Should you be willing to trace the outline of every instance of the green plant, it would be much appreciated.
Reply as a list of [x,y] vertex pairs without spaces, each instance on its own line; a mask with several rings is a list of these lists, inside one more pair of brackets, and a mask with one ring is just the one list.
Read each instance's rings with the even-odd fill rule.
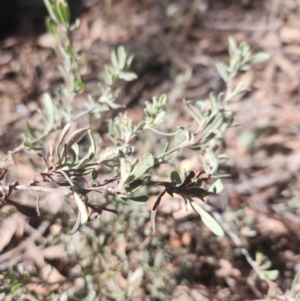
[[[24,135],[24,142],[11,153],[0,165],[0,181],[4,180],[9,168],[13,165],[13,155],[21,151],[27,151],[33,162],[42,170],[39,175],[26,185],[13,181],[0,187],[0,200],[3,205],[14,205],[20,212],[29,216],[40,216],[39,201],[43,193],[58,192],[63,194],[77,206],[77,219],[69,233],[73,234],[95,215],[100,215],[105,211],[116,213],[120,210],[125,210],[124,205],[145,203],[152,194],[157,193],[157,187],[163,187],[151,211],[150,221],[154,234],[156,226],[156,214],[164,194],[177,194],[183,198],[187,207],[191,207],[199,215],[206,226],[218,236],[223,236],[223,229],[215,219],[203,206],[205,197],[222,192],[223,186],[220,178],[224,175],[217,174],[219,165],[227,156],[218,152],[225,132],[233,123],[233,113],[230,109],[229,103],[234,97],[243,92],[242,86],[233,87],[233,80],[239,72],[247,69],[250,65],[266,59],[268,55],[261,53],[253,55],[245,43],[239,45],[230,37],[229,42],[229,51],[231,59],[229,64],[219,63],[217,67],[226,85],[226,90],[217,95],[210,93],[209,99],[195,102],[184,100],[183,105],[196,125],[195,129],[189,125],[180,125],[176,128],[167,132],[163,124],[169,109],[166,94],[155,98],[145,103],[144,118],[136,125],[126,112],[119,113],[116,117],[108,119],[106,113],[124,107],[117,102],[120,94],[118,80],[134,80],[137,76],[129,70],[133,57],[126,54],[124,47],[120,46],[111,53],[111,64],[104,67],[104,71],[99,81],[99,90],[88,95],[83,108],[75,103],[75,96],[81,94],[86,88],[82,80],[86,64],[84,56],[77,54],[72,44],[72,32],[79,24],[70,25],[70,15],[68,5],[62,0],[45,0],[49,15],[46,21],[47,29],[55,36],[56,45],[54,50],[61,62],[59,68],[64,82],[53,91],[53,95],[46,93],[43,98],[42,108],[39,112],[43,127],[35,127],[27,121],[27,131]],[[188,157],[193,152],[200,152],[203,158],[202,164],[182,175],[172,164],[172,160],[180,156]],[[15,192],[23,190],[36,193],[36,209],[13,200]],[[160,144],[156,149],[142,150],[142,144],[150,131],[160,137]],[[93,131],[91,126],[92,122],[101,118],[107,120],[107,134]],[[159,176],[158,168],[165,164],[169,164],[169,181],[162,181]],[[128,296],[132,293],[135,277],[128,276]],[[206,189],[204,184],[210,182],[210,178],[218,178]],[[90,274],[86,273],[86,283],[90,282]],[[41,161],[36,161],[37,154]],[[73,220],[68,210],[68,217]],[[136,273],[141,275],[141,268]],[[87,263],[82,263],[83,268]]]
[[272,264],[270,260],[266,259],[264,255],[260,252],[256,252],[255,261],[253,265],[253,272],[248,278],[248,282],[254,291],[258,292],[256,288],[255,282],[258,278],[259,279],[263,281],[266,281],[269,287],[269,290],[268,295],[273,296],[278,294],[277,286],[275,282],[274,282],[277,278],[279,274],[279,270],[269,270]]

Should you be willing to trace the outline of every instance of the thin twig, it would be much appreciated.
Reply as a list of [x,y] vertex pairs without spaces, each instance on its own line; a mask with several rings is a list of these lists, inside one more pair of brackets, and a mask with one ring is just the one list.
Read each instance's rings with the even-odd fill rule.
[[[73,192],[70,188],[71,187],[53,187],[39,186],[21,185],[17,185],[13,187],[16,190],[29,190],[33,191],[50,192],[58,192],[67,195]],[[7,186],[0,186],[0,191],[8,191],[9,187]]]

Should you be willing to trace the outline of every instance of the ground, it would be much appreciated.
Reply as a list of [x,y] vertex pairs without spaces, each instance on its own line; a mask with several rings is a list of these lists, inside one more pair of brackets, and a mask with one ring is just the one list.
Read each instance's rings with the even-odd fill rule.
[[[300,125],[299,108],[300,1],[265,0],[217,1],[194,0],[184,1],[127,0],[113,1],[85,1],[73,11],[80,19],[80,25],[73,38],[76,49],[86,55],[89,63],[84,79],[90,92],[97,87],[97,76],[109,59],[111,50],[121,44],[135,57],[131,68],[138,74],[138,79],[129,83],[120,83],[122,91],[119,101],[126,105],[128,114],[137,122],[140,118],[145,101],[166,92],[177,115],[179,125],[189,119],[183,110],[181,99],[205,100],[211,91],[218,93],[225,88],[215,66],[217,62],[228,60],[228,37],[232,36],[239,42],[248,42],[253,52],[264,51],[270,54],[270,59],[253,67],[236,79],[242,82],[248,92],[235,98],[231,105],[236,114],[234,127],[229,129],[223,142],[223,151],[229,157],[219,169],[231,177],[224,179],[224,191],[210,201],[230,227],[224,238],[217,238],[193,215],[180,215],[175,210],[171,199],[166,199],[158,215],[156,235],[151,237],[148,209],[150,205],[139,208],[121,208],[122,213],[118,219],[106,216],[79,231],[73,236],[68,236],[62,212],[51,203],[51,211],[37,219],[29,219],[5,206],[0,209],[0,283],[8,288],[0,296],[0,300],[11,300],[5,297],[20,298],[20,290],[14,296],[11,290],[20,282],[24,287],[21,300],[41,300],[52,293],[48,300],[66,300],[66,294],[77,293],[81,299],[89,293],[85,300],[126,300],[123,291],[132,292],[128,300],[297,300],[295,296],[300,289],[298,282],[291,290],[293,280],[299,269],[300,221],[299,212]],[[62,80],[57,68],[58,60],[52,51],[53,41],[52,36],[43,31],[44,9],[39,5],[17,9],[19,20],[11,31],[4,33],[0,46],[0,159],[21,143],[25,120],[33,119],[43,92],[49,92]],[[24,152],[16,155],[16,165],[4,180],[28,183],[36,172],[28,163],[28,155]],[[278,270],[279,274],[276,280],[262,280],[255,276],[254,266],[249,263],[259,251],[272,263],[268,270]],[[195,155],[182,158],[178,163],[183,168],[198,163],[201,157]],[[178,84],[179,76],[184,74],[182,87]],[[95,129],[102,130],[100,122],[93,125]],[[20,276],[20,270],[31,276]],[[78,102],[85,100],[83,95],[78,98]],[[11,280],[3,278],[8,272]],[[13,264],[19,267],[12,271]]]

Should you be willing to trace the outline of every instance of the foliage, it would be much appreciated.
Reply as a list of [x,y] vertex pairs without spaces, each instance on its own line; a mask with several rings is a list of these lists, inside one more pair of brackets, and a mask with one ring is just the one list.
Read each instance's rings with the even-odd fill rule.
[[[163,196],[167,193],[171,196],[176,194],[182,197],[187,207],[191,207],[199,215],[204,224],[217,236],[224,236],[224,230],[212,215],[204,209],[203,204],[207,196],[220,193],[223,187],[218,170],[219,164],[227,157],[219,152],[221,142],[227,129],[233,124],[233,114],[229,106],[231,100],[240,93],[244,92],[242,86],[233,87],[233,79],[253,64],[269,58],[264,52],[252,55],[249,46],[244,43],[239,45],[230,37],[229,42],[230,63],[217,63],[217,68],[226,85],[226,91],[216,94],[212,92],[207,100],[191,101],[183,99],[183,105],[198,127],[194,131],[190,125],[181,125],[172,131],[165,133],[164,122],[168,116],[168,100],[166,95],[160,95],[145,103],[143,120],[136,124],[125,111],[120,113],[115,117],[108,118],[107,112],[119,111],[124,106],[118,102],[120,93],[118,86],[119,80],[131,81],[138,77],[129,69],[134,56],[127,55],[124,47],[120,46],[111,52],[111,63],[106,65],[99,81],[97,93],[89,94],[82,79],[86,65],[84,55],[76,53],[72,43],[72,33],[80,23],[70,24],[70,14],[68,5],[62,0],[44,0],[50,16],[46,20],[47,29],[55,38],[56,44],[54,50],[61,62],[59,69],[64,82],[52,92],[44,94],[40,114],[43,126],[36,128],[28,122],[23,144],[16,148],[0,165],[0,180],[4,180],[6,174],[13,163],[13,155],[21,151],[27,151],[32,158],[38,155],[42,161],[39,176],[25,186],[13,181],[0,189],[0,200],[3,205],[10,204],[24,214],[31,216],[40,216],[39,199],[45,193],[56,191],[63,193],[77,208],[77,219],[69,233],[73,234],[96,215],[100,216],[104,212],[118,213],[120,210],[128,214],[127,225],[134,216],[141,219],[140,226],[144,225],[149,216],[143,210],[140,217],[136,211],[132,215],[126,205],[145,203],[158,187],[162,187],[150,215],[151,226],[154,234],[156,227],[156,214]],[[160,270],[160,263],[150,267],[144,261],[133,273],[128,272],[126,289],[109,293],[111,298],[122,300],[129,297],[141,281],[145,270],[150,276],[155,269]],[[197,166],[183,175],[172,169],[171,161],[183,154],[187,157],[193,152],[198,152],[203,157],[202,166]],[[85,300],[92,300],[95,293],[93,286],[97,272],[93,271],[92,262],[84,262],[84,252],[77,258],[81,263],[81,268],[89,293]],[[27,190],[36,192],[36,210],[12,200],[17,190]],[[161,145],[154,150],[139,149],[140,143],[149,131],[160,138]],[[93,131],[91,125],[94,120],[105,119],[108,125],[107,135]],[[168,163],[170,181],[160,181],[157,171],[160,166]],[[275,279],[276,274],[261,267],[257,277]],[[84,92],[88,94],[83,108],[75,104],[76,96]],[[111,232],[122,233],[117,228],[120,221],[116,218],[108,226]],[[100,235],[95,243],[105,252],[104,238]],[[81,228],[87,236],[87,242],[93,235],[88,226]],[[13,294],[20,289],[18,282],[11,289]],[[111,142],[109,146],[103,142],[108,135]],[[72,221],[72,213],[66,209],[66,214]],[[129,232],[134,230],[129,229],[122,235],[132,236]],[[209,182],[211,178],[219,178],[213,183]],[[92,270],[87,273],[86,267]],[[160,261],[155,256],[154,261]],[[92,242],[89,247],[93,249]]]

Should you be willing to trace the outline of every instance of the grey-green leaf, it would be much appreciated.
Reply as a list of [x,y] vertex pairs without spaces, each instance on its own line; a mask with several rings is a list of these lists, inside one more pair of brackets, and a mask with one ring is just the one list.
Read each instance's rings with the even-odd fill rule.
[[116,50],[113,50],[111,54],[111,58],[112,66],[113,66],[115,70],[119,70],[119,65],[118,61],[117,52]]
[[261,271],[262,274],[264,274],[264,276],[270,280],[274,281],[275,280],[276,280],[279,274],[279,271],[277,270],[272,270],[268,271]]
[[222,179],[219,179],[217,180],[211,185],[207,191],[213,193],[218,194],[216,193],[220,193],[223,189],[223,184],[221,180]]
[[47,116],[48,117],[47,120],[48,122],[50,127],[52,128],[54,124],[55,118],[55,109],[51,98],[49,94],[50,93],[44,93],[43,98],[43,102]]
[[252,64],[260,62],[262,62],[269,59],[270,57],[271,56],[267,53],[263,52],[260,52],[256,54],[252,56],[252,57],[248,62]]
[[119,46],[117,49],[117,53],[119,69],[122,70],[125,68],[126,60],[126,54],[124,46]]
[[222,237],[224,236],[224,232],[222,228],[216,220],[207,212],[200,206],[196,203],[194,202],[190,202],[191,205],[194,211],[198,213],[200,215],[203,222],[215,235]]
[[220,75],[225,82],[227,82],[229,75],[228,71],[227,70],[227,65],[224,63],[217,63],[216,66]]
[[59,149],[62,143],[65,138],[71,127],[71,123],[67,123],[64,127],[62,131],[60,132],[58,140],[56,146],[56,154],[59,155]]
[[80,197],[78,193],[75,192],[74,195],[74,199],[77,205],[78,209],[80,213],[80,222],[81,224],[85,224],[87,222],[88,218],[88,212],[87,208],[84,203]]
[[66,142],[67,148],[68,149],[75,143],[79,142],[86,133],[88,132],[89,128],[89,127],[87,128],[83,128],[79,129],[73,133],[71,135],[67,140]]
[[131,170],[131,166],[129,162],[124,158],[121,158],[120,161],[120,169],[121,179],[120,183],[121,187],[126,183],[126,181],[129,177]]
[[142,159],[140,159],[139,163],[135,165],[135,166],[130,175],[134,177],[134,179],[137,179],[143,175],[150,169],[153,167],[155,161],[153,156],[151,153],[147,153],[143,155]]
[[154,125],[157,125],[161,123],[161,121],[162,123],[165,115],[165,111],[163,111],[159,113],[155,118],[153,122]]
[[234,56],[238,49],[238,46],[234,38],[233,37],[229,37],[228,41],[229,43],[229,53],[231,57]]
[[135,73],[131,72],[121,72],[118,77],[121,79],[125,80],[126,81],[131,81],[137,79],[137,75]]
[[91,160],[94,156],[96,152],[96,144],[94,138],[90,129],[89,128],[88,133],[90,141],[89,154],[89,160]]

